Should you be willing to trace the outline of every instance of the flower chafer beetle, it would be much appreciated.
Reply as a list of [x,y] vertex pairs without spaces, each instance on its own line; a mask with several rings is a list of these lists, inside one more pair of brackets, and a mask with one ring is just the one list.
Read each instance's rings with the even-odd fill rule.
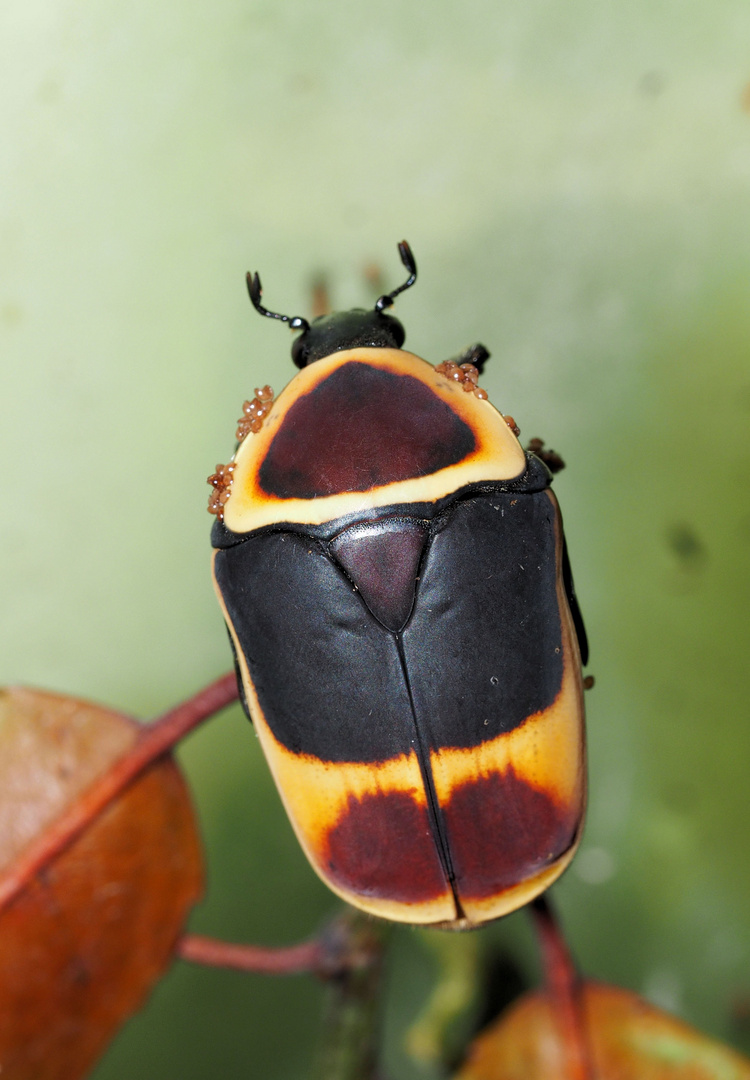
[[435,367],[404,350],[405,330],[385,309],[417,279],[414,257],[405,241],[398,246],[409,279],[367,311],[358,309],[307,320],[275,314],[262,307],[260,277],[247,275],[254,308],[301,331],[291,352],[300,372],[277,397],[265,386],[244,406],[235,458],[211,477],[215,585],[232,641],[243,703],[253,722],[295,831],[313,867],[334,892],[365,911],[398,921],[456,927],[477,925],[516,909],[546,889],[570,863],[580,836],[585,803],[585,758],[582,665],[587,659],[586,639],[572,584],[560,514],[543,456],[522,449],[514,421],[492,407],[477,380],[488,353],[481,345]]

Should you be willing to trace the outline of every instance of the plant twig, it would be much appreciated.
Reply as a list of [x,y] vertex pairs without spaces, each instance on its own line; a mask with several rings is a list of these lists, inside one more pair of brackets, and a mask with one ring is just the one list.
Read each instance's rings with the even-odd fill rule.
[[133,745],[64,810],[58,818],[27,846],[0,882],[0,911],[12,901],[36,875],[56,858],[144,771],[173,748],[176,743],[201,723],[238,698],[236,676],[232,673],[221,677],[150,724],[142,727]]
[[328,974],[327,961],[321,939],[314,939],[289,947],[269,948],[228,942],[201,935],[187,934],[178,943],[175,954],[185,961],[211,966],[228,968],[239,971],[273,975],[284,975],[305,973]]
[[535,899],[530,906],[540,944],[547,991],[555,1018],[558,1022],[565,1066],[565,1080],[595,1080],[587,1038],[580,979],[569,950],[550,903],[544,895]]
[[377,1074],[380,993],[384,951],[388,929],[359,912],[348,910],[344,915],[336,918],[314,939],[286,948],[267,948],[226,942],[200,935],[186,935],[178,942],[176,954],[184,960],[247,972],[275,975],[309,973],[325,979],[329,986],[323,1021],[322,1041],[314,1075],[317,1080],[374,1080]]

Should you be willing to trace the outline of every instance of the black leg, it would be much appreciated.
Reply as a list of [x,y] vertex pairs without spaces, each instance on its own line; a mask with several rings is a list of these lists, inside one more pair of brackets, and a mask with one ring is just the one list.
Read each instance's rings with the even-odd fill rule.
[[447,363],[454,363],[460,366],[465,363],[472,364],[477,370],[479,374],[482,374],[484,365],[491,355],[488,349],[479,342],[466,348],[457,356],[451,358]]

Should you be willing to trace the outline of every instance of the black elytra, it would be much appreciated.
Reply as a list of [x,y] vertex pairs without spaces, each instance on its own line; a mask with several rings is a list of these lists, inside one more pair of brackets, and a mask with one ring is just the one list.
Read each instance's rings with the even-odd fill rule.
[[[414,708],[431,746],[474,747],[502,730],[482,724],[485,717],[502,715],[502,729],[508,731],[550,704],[559,690],[562,676],[561,631],[556,592],[556,541],[553,506],[544,491],[520,497],[504,491],[457,500],[445,515],[431,523],[394,519],[350,528],[329,543],[291,532],[265,531],[216,554],[215,573],[231,622],[255,673],[255,686],[263,712],[278,741],[291,750],[331,761],[376,761],[408,751],[413,738]],[[400,666],[398,636],[402,646],[414,700],[410,703]],[[386,558],[395,549],[406,555],[404,565],[387,572]],[[456,728],[456,716],[471,717]],[[400,620],[412,612],[404,629]],[[420,581],[414,573],[421,560]]]

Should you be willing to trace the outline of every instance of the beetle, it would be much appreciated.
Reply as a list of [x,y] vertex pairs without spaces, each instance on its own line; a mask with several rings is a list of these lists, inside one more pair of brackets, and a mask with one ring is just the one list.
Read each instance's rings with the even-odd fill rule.
[[514,421],[493,408],[477,381],[488,352],[479,345],[435,367],[403,349],[405,330],[386,309],[416,280],[417,265],[407,242],[397,245],[409,278],[368,311],[356,309],[307,320],[271,312],[261,305],[261,278],[248,274],[249,295],[257,311],[299,331],[291,354],[300,371],[276,398],[266,386],[244,405],[235,457],[212,476],[213,579],[232,642],[242,701],[257,733],[293,826],[311,865],[334,892],[362,910],[396,921],[461,928],[479,925],[522,906],[548,887],[570,863],[581,833],[586,791],[582,666],[589,652],[572,582],[558,503],[549,488],[551,473],[538,454],[522,449]]

